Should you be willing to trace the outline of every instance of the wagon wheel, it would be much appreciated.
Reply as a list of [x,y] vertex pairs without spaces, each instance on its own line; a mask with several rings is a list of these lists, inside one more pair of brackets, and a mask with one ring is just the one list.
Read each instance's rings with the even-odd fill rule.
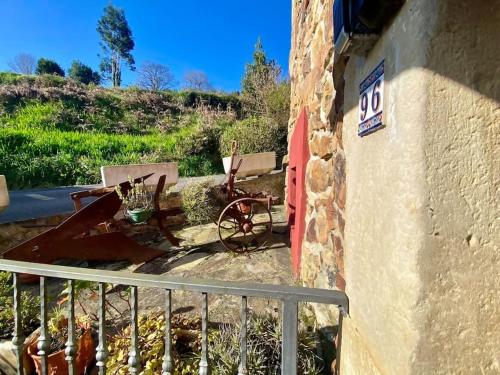
[[[239,199],[243,198],[244,197],[249,197],[249,195],[245,190],[238,188],[233,188],[233,192],[234,198]],[[225,229],[230,229],[234,228],[236,221],[236,219],[231,219],[233,220],[226,221],[220,224]],[[215,225],[219,225],[219,221],[220,215],[221,214],[223,210],[219,210],[217,214],[212,219]]]
[[218,225],[219,238],[226,249],[238,252],[254,251],[262,247],[268,242],[272,228],[272,218],[269,206],[265,200],[250,198],[240,198],[230,203],[222,212],[219,218]]

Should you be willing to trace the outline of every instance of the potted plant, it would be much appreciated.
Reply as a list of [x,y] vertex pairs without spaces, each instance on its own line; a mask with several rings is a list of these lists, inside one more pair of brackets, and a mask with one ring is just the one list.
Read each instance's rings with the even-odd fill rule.
[[124,206],[125,212],[125,216],[133,223],[138,224],[146,222],[152,216],[153,210],[153,198],[151,193],[147,189],[144,182],[136,183],[131,179],[129,180],[131,188],[125,195],[117,185],[116,191]]
[[[68,321],[60,308],[55,308],[48,323],[49,338],[51,337],[49,351],[47,359],[48,363],[48,373],[53,375],[68,374],[68,366],[65,352],[68,335]],[[94,359],[95,347],[92,335],[91,323],[88,317],[85,316],[81,317],[77,317],[75,323],[75,346],[74,361],[76,374],[84,374],[86,369],[92,367]],[[41,365],[41,358],[38,354],[38,340],[40,336],[40,330],[37,330],[30,338],[27,345],[27,352],[34,362],[37,374],[42,374]]]

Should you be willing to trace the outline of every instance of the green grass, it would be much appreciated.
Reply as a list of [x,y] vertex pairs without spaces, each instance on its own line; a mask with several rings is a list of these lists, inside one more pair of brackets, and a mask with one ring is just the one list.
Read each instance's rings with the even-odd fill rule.
[[140,136],[69,131],[38,129],[6,128],[0,129],[0,173],[5,174],[11,189],[35,187],[100,183],[100,166],[115,164],[144,163],[179,161],[179,171],[181,176],[203,175],[217,173],[221,171],[220,161],[213,160],[210,156],[194,155],[180,158],[176,148],[181,140],[191,135],[194,130],[188,126],[165,134],[159,133]]
[[274,150],[281,154],[286,153],[286,125],[279,127],[267,120],[257,118],[243,119],[242,103],[238,94],[208,93],[189,91],[166,91],[155,93],[134,88],[114,89],[79,84],[65,78],[51,75],[31,76],[0,72],[0,174],[5,174],[10,189],[15,189],[97,183],[101,182],[100,167],[104,165],[177,161],[181,176],[202,176],[223,172],[221,155],[229,155],[232,140],[237,139],[240,144],[240,152],[244,153]]

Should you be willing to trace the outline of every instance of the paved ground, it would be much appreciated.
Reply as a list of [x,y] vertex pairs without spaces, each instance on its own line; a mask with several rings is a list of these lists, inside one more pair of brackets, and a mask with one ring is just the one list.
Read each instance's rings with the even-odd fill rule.
[[[61,214],[73,212],[74,208],[69,195],[74,192],[99,187],[102,185],[89,185],[87,186],[75,186],[40,189],[18,190],[9,192],[10,202],[9,206],[0,216],[0,224],[4,223],[34,219],[48,217]],[[178,183],[172,190],[179,191],[189,183],[193,181],[206,178],[207,177],[191,177],[189,178],[180,178]],[[225,179],[225,175],[209,176],[214,179],[217,183],[222,183]],[[82,201],[85,204],[90,202],[95,198],[87,198]]]
[[69,195],[73,192],[84,190],[94,186],[73,186],[71,187],[64,187],[41,189],[36,189],[12,191],[9,192],[10,205],[0,216],[0,224],[3,223],[33,219],[52,216],[65,213],[71,212],[75,209]]
[[[293,285],[290,257],[283,206],[275,206],[273,210],[274,229],[268,244],[260,250],[252,253],[236,254],[226,251],[219,242],[215,224],[209,224],[183,228],[174,232],[176,236],[183,239],[180,247],[174,248],[158,233],[150,234],[141,231],[132,236],[138,241],[165,251],[165,255],[139,266],[131,265],[126,262],[103,263],[83,262],[71,265],[104,269],[123,270],[130,272],[227,281],[250,282],[284,285]],[[227,296],[209,295],[210,319],[214,322],[219,321],[230,322],[239,316],[240,298]],[[176,291],[173,295],[173,309],[175,313],[200,316],[201,294]],[[163,309],[164,303],[163,293],[157,289],[139,288],[139,309],[142,314]],[[123,288],[118,287],[107,294],[107,299],[113,306],[108,313],[114,315],[118,322],[129,317],[129,306],[123,298]],[[271,313],[279,311],[280,307],[278,301],[266,299],[249,299],[249,310],[261,313]],[[97,301],[93,293],[86,292],[78,298],[86,311],[97,312]],[[59,281],[53,279],[49,284],[49,293],[53,302],[57,301],[57,297],[65,285]],[[37,292],[37,285],[32,285],[33,291]],[[80,305],[76,305],[78,312],[82,312]],[[121,310],[121,317],[113,313]],[[140,231],[141,226],[134,226]]]

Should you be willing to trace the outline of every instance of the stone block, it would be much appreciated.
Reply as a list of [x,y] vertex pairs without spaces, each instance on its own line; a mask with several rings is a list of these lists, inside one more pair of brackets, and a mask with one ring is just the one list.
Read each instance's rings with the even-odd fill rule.
[[336,139],[331,132],[320,132],[314,131],[312,137],[309,143],[309,147],[312,154],[321,158],[326,159],[331,157],[337,145],[334,142]]
[[307,182],[312,192],[323,192],[330,186],[332,174],[331,173],[331,163],[321,159],[315,159],[310,161],[307,170]]

